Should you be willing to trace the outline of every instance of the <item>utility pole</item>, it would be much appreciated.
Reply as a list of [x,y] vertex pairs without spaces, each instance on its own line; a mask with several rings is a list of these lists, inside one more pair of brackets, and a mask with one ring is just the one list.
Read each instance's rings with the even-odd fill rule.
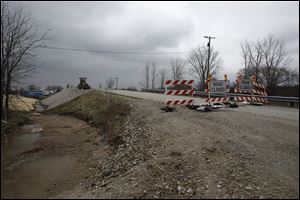
[[207,38],[209,40],[207,45],[208,47],[208,52],[207,67],[207,78],[210,71],[209,67],[210,69],[210,62],[209,64],[210,60],[210,54],[211,50],[210,45],[211,47],[210,42],[211,44],[211,39],[215,39],[215,37],[209,36],[204,36],[204,38]]
[[116,91],[118,87],[117,88],[118,82],[118,77],[116,77],[116,89],[115,87]]
[[[209,36],[204,36],[204,38],[207,38],[209,40],[207,45],[208,47],[208,51],[207,66],[207,78],[209,77],[210,67],[210,62],[209,64],[210,58],[210,51],[211,51],[210,47],[211,39],[215,39],[215,37]],[[207,85],[207,89],[210,90],[209,86],[209,82]],[[210,100],[210,92],[209,90],[208,97]],[[209,105],[210,107],[210,103],[209,101]]]

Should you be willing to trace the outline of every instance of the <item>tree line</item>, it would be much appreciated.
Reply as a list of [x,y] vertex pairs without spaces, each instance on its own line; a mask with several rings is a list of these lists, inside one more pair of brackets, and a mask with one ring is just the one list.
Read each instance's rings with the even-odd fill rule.
[[248,78],[252,75],[256,75],[257,81],[266,85],[268,93],[272,93],[276,87],[281,85],[289,86],[293,86],[299,83],[299,72],[295,68],[291,68],[290,64],[292,60],[286,49],[285,42],[271,35],[270,35],[265,38],[261,40],[254,42],[245,41],[240,44],[241,48],[242,55],[244,67],[240,70],[240,74],[242,74]]
[[[284,41],[270,35],[263,39],[253,42],[245,41],[240,44],[243,66],[236,75],[241,74],[245,79],[249,79],[252,75],[256,75],[257,79],[257,82],[262,84],[267,85],[267,92],[272,93],[277,86],[293,86],[299,84],[299,72],[290,65],[292,60],[287,51],[286,46]],[[166,79],[184,79],[184,74],[189,73],[197,82],[196,88],[203,91],[205,87],[205,81],[209,75],[207,74],[217,75],[221,68],[223,62],[219,52],[212,47],[208,48],[204,45],[199,45],[198,47],[193,49],[185,58],[175,58],[171,59],[169,66],[158,68],[158,65],[154,62],[147,62],[143,70],[141,86],[147,90],[157,88],[163,88],[163,84]],[[154,86],[157,82],[158,86]]]

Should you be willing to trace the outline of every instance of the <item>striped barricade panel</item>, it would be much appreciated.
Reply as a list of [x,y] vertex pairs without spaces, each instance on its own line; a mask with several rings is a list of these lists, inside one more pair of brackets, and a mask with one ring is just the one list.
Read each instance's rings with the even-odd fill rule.
[[195,99],[187,99],[183,100],[167,100],[165,104],[168,105],[181,105],[192,104],[194,100]]
[[240,97],[235,97],[235,100],[238,101],[243,102],[241,101],[246,101],[251,102],[251,101],[263,103],[265,104],[268,103],[268,102],[265,97],[248,97],[238,96]]
[[262,103],[267,104],[268,102],[266,98],[262,97],[253,97],[253,101]]
[[164,84],[167,85],[192,85],[194,82],[194,80],[166,80]]
[[252,90],[254,94],[259,94],[260,95],[267,96],[267,93],[265,91],[261,91],[256,89],[254,89]]
[[251,91],[247,90],[241,90],[237,88],[236,87],[234,91],[236,92],[234,93],[251,93]]
[[260,88],[264,90],[267,88],[263,85],[255,82],[253,82],[253,85],[258,88]]
[[253,92],[255,94],[262,95],[262,97],[254,97],[253,100],[254,102],[258,102],[262,103],[267,104],[268,102],[266,98],[267,95],[266,90],[266,86],[263,85],[255,82],[253,82],[254,87]]
[[241,96],[233,98],[237,101],[241,101],[239,102],[246,101],[253,101],[253,98],[251,97],[246,97]]
[[163,94],[168,95],[186,95],[186,94],[188,95],[195,94],[195,90],[193,89],[189,90],[171,90],[165,91],[165,93]]
[[224,102],[229,101],[229,97],[217,97],[215,98],[207,98],[206,97],[205,102]]

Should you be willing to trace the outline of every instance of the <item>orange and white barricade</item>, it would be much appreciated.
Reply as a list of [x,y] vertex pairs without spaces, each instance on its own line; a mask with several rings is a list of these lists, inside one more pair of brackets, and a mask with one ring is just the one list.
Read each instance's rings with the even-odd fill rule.
[[[205,82],[207,86],[207,89],[205,89],[205,93],[209,94],[208,95],[208,98],[205,99],[205,102],[209,102],[207,103],[214,102],[225,102],[229,101],[229,97],[227,97],[226,93],[228,90],[227,84],[228,84],[227,74],[224,75],[224,80],[212,80],[212,76],[210,73],[206,81]],[[214,97],[212,98],[210,97],[211,93],[223,93],[224,95],[224,97]]]
[[[256,77],[254,74],[251,78],[251,80],[253,85],[252,94],[254,103],[255,102],[257,102],[267,104],[268,102],[266,98],[267,96],[266,90],[266,86],[263,85],[256,82]],[[256,95],[255,97],[253,96]]]
[[183,105],[192,104],[194,100],[194,99],[189,98],[185,99],[168,99],[167,97],[171,95],[191,95],[195,94],[195,91],[193,87],[190,89],[185,89],[173,90],[175,89],[168,90],[168,86],[183,85],[193,85],[194,81],[195,80],[166,80],[164,84],[165,86],[165,90],[164,94],[166,95],[166,99],[165,104],[169,106],[170,105]]
[[254,76],[251,77],[251,80],[246,79],[242,79],[242,75],[240,75],[237,77],[236,84],[235,93],[244,94],[246,95],[244,96],[237,96],[233,99],[235,99],[235,101],[239,101],[255,102],[264,103],[264,104],[268,103],[267,99],[266,98],[267,95],[265,86],[256,82],[256,77]]

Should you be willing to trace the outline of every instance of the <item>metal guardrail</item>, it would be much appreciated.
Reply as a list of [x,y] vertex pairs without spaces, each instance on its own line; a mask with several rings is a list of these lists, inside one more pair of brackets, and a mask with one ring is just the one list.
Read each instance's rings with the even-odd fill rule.
[[[288,102],[292,102],[299,103],[299,97],[294,97],[276,96],[266,96],[267,100],[272,101]],[[230,93],[226,93],[226,95],[230,97],[241,96],[246,96],[251,97],[252,95],[250,94],[246,94]],[[162,89],[155,89],[153,90],[144,90],[144,92],[162,93],[164,93],[164,90]],[[208,96],[206,95],[208,94],[203,91],[195,91],[194,97],[195,96]],[[216,96],[216,97],[220,96],[224,96],[225,93],[211,93],[211,96]],[[255,97],[261,97],[261,95],[253,95]]]

